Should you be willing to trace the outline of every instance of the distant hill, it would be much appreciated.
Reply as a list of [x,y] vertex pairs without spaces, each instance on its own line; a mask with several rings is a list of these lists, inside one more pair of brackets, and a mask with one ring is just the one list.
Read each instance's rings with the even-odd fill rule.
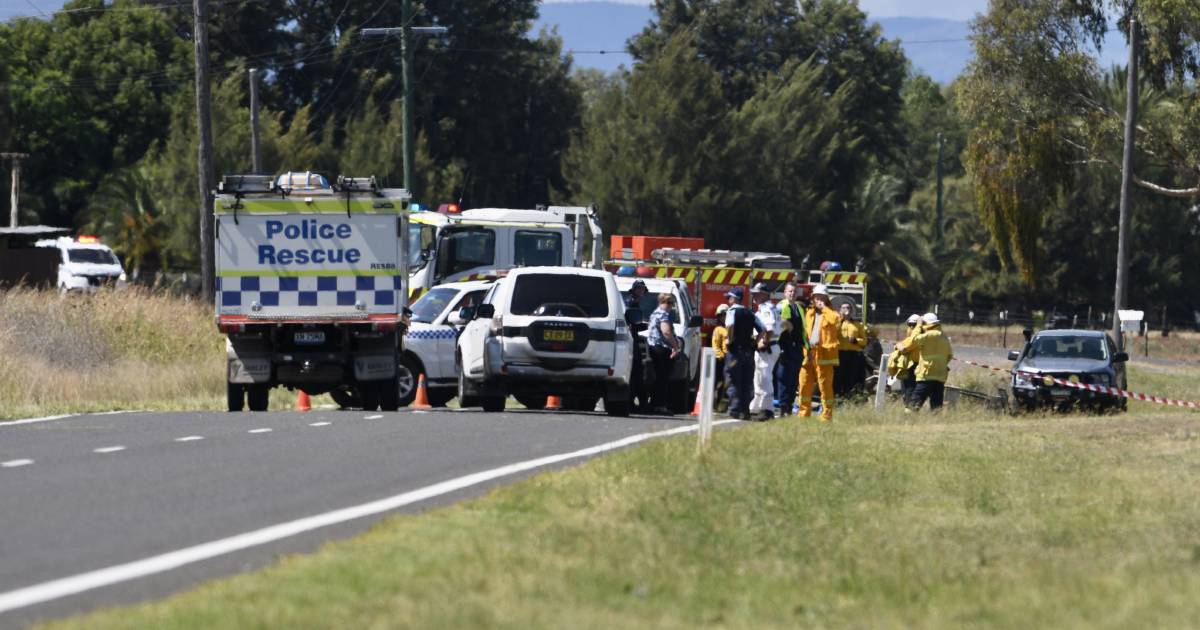
[[[610,72],[622,64],[631,65],[631,58],[624,52],[626,40],[639,32],[653,19],[653,13],[648,6],[615,2],[596,1],[541,4],[541,15],[532,31],[556,26],[566,48],[574,51],[575,66],[595,68]],[[949,83],[965,69],[973,54],[968,38],[969,26],[966,21],[930,18],[888,17],[877,20],[887,38],[900,40],[914,68],[941,83]],[[1109,33],[1101,60],[1102,68],[1122,61],[1125,47],[1119,33]]]

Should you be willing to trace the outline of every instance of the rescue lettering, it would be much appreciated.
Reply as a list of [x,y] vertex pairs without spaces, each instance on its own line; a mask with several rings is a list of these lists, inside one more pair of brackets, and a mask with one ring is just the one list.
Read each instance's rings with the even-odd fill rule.
[[[358,248],[294,248],[265,244],[258,247],[258,264],[265,265],[349,264],[357,263],[363,258]],[[275,240],[277,236],[282,240],[345,239],[352,237],[352,225],[345,223],[321,223],[314,219],[306,219],[298,223],[286,223],[276,220],[267,220],[266,225],[267,240]]]

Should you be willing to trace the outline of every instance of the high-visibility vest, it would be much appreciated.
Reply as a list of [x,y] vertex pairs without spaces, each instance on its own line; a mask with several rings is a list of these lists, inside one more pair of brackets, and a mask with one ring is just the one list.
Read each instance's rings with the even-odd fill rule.
[[[856,352],[861,351],[867,346],[867,332],[865,327],[861,322],[847,319],[842,322],[840,329],[841,337],[839,350],[843,352]],[[849,341],[854,337],[854,342]]]
[[953,356],[950,341],[942,332],[939,325],[933,325],[921,333],[902,343],[901,348],[910,355],[916,354],[917,366],[915,373],[916,381],[931,381],[944,382],[948,379],[949,371],[948,365]]

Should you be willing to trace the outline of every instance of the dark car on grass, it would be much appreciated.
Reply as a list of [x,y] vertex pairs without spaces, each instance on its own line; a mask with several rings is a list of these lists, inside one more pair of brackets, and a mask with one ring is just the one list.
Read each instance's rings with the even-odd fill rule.
[[1127,388],[1125,364],[1129,355],[1119,351],[1105,332],[1085,330],[1045,330],[1034,335],[1021,351],[1010,351],[1008,359],[1016,362],[1012,369],[1011,390],[1014,410],[1023,411],[1046,407],[1067,410],[1078,408],[1089,410],[1124,410],[1126,399],[1111,394],[1066,386],[1052,381],[1047,376],[1074,383],[1101,385],[1123,389]]

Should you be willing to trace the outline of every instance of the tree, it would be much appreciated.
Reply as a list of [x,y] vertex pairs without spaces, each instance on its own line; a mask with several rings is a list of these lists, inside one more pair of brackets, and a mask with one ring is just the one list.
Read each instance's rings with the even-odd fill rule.
[[921,213],[898,202],[904,197],[904,185],[902,181],[889,175],[874,173],[865,180],[859,193],[857,206],[851,216],[847,232],[854,235],[857,254],[863,261],[865,270],[871,274],[872,290],[881,289],[892,296],[903,293],[920,296],[926,284],[933,260],[930,241],[920,228]]

